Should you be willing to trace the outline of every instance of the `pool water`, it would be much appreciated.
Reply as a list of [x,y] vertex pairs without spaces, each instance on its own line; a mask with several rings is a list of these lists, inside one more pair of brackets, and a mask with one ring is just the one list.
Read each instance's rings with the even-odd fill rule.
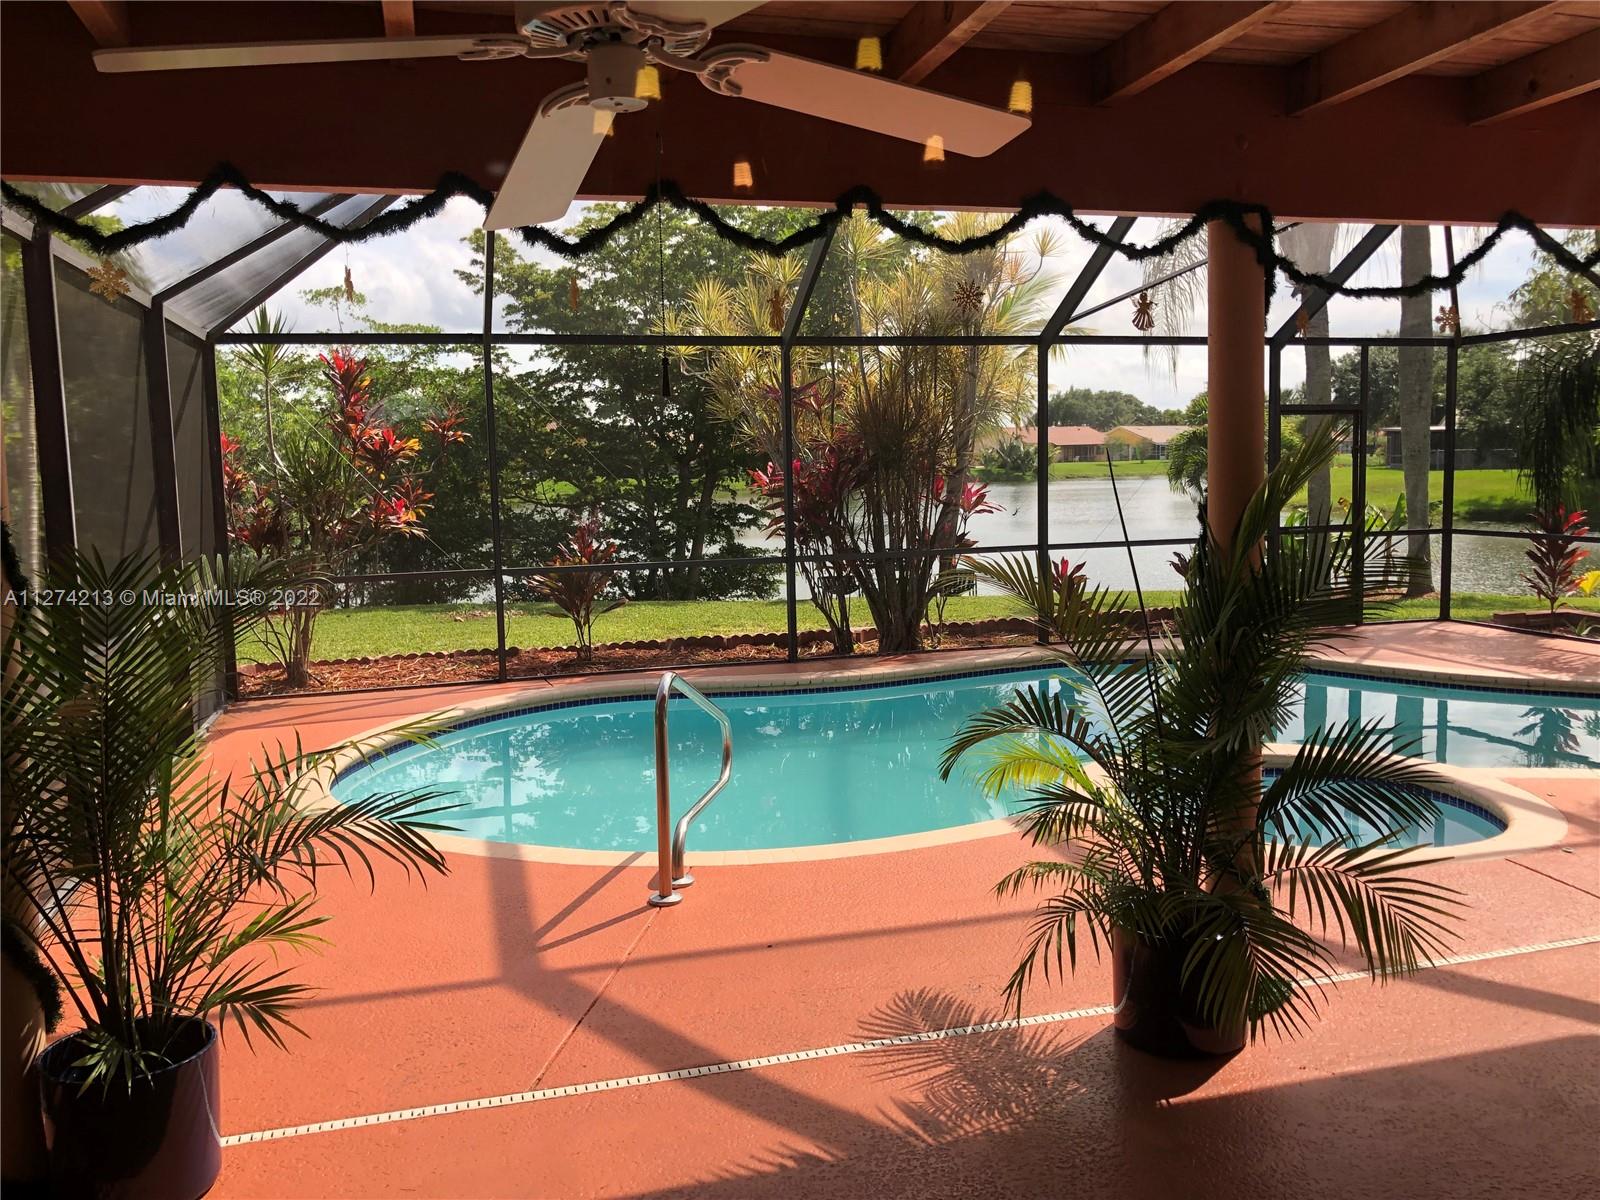
[[[749,850],[850,842],[952,827],[1009,815],[1008,803],[985,796],[969,776],[938,779],[938,762],[950,735],[971,715],[1010,698],[1015,687],[1051,675],[1046,669],[879,686],[716,697],[733,726],[734,770],[730,784],[695,821],[688,844],[695,850]],[[654,848],[653,700],[591,701],[486,720],[443,734],[433,747],[406,746],[344,774],[332,791],[340,799],[415,787],[452,791],[459,807],[444,817],[464,837],[581,849],[648,851]],[[1418,756],[1462,765],[1600,766],[1600,700],[1430,689],[1425,685],[1308,675],[1295,718],[1278,740],[1299,741],[1305,727],[1357,717],[1395,725],[1397,748],[1420,738]],[[715,781],[720,763],[720,730],[711,717],[676,697],[669,718],[674,812],[681,812]],[[1465,807],[1441,802],[1438,823],[1408,832],[1413,843],[1449,845],[1498,833],[1500,823]]]

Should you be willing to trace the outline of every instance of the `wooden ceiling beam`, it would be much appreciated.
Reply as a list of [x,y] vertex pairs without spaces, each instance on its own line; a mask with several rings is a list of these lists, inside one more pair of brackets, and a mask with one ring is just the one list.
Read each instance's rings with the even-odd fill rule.
[[1009,5],[1010,0],[989,0],[989,2],[943,3],[916,3],[888,35],[886,53],[885,74],[906,83],[918,83],[944,62]]
[[1356,97],[1481,43],[1503,37],[1516,28],[1559,7],[1559,3],[1452,2],[1448,3],[1418,3],[1325,49],[1291,70],[1288,112],[1296,116]]
[[127,46],[132,42],[126,0],[69,0],[70,7],[101,48],[119,48]]
[[1173,2],[1095,54],[1092,63],[1093,97],[1098,105],[1131,97],[1202,59],[1288,7],[1288,3],[1250,3],[1206,0],[1206,2]]
[[385,36],[391,38],[410,38],[416,35],[415,16],[413,0],[382,0],[382,7]]
[[1492,69],[1473,78],[1471,85],[1470,119],[1473,124],[1488,124],[1534,110],[1600,87],[1600,28]]

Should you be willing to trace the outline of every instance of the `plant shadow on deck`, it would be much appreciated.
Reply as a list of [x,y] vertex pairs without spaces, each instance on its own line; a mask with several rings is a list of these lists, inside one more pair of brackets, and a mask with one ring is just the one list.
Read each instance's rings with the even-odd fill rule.
[[[1600,1163],[1589,1139],[1600,1110],[1593,1081],[1600,1066],[1600,1040],[1577,1036],[1295,1082],[1271,1082],[1260,1060],[1278,1050],[1270,1039],[1231,1061],[1162,1061],[1121,1044],[1108,1026],[1076,1022],[916,1042],[864,1054],[864,1073],[903,1094],[835,1131],[827,1151],[795,1141],[686,1185],[635,1194],[631,1200],[725,1200],[886,1198],[1075,1197],[1158,1198],[1257,1195],[1490,1197],[1588,1192]],[[997,1019],[948,994],[905,992],[862,1022],[863,1039],[960,1026]],[[1214,1077],[1237,1090],[1195,1096]],[[1582,1020],[1588,1007],[1562,1006],[1565,1014]]]

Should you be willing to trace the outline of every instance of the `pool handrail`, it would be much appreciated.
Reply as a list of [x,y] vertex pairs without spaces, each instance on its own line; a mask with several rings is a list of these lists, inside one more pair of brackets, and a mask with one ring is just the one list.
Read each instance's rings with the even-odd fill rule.
[[[649,898],[651,906],[662,907],[674,905],[683,899],[676,890],[692,885],[694,877],[684,871],[684,849],[690,823],[729,782],[732,764],[732,737],[731,724],[725,712],[675,671],[662,673],[656,692],[654,718],[658,868],[655,886]],[[671,816],[667,725],[669,701],[675,689],[718,721],[722,731],[721,767],[718,779],[679,819],[669,835]]]

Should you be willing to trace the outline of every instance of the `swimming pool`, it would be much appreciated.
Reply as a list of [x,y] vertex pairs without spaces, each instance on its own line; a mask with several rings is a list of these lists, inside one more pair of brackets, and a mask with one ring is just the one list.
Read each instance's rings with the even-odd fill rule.
[[[746,850],[825,845],[951,828],[1010,815],[1006,803],[986,798],[969,779],[938,780],[937,763],[951,732],[975,712],[1009,698],[1014,687],[1052,674],[1046,667],[928,678],[897,683],[712,695],[732,720],[735,753],[734,778],[689,831],[693,851]],[[336,800],[416,786],[453,791],[460,806],[445,818],[465,838],[589,850],[646,851],[654,847],[653,701],[646,698],[604,698],[479,718],[440,736],[435,747],[407,745],[344,772],[331,790]],[[1420,737],[1420,757],[1464,765],[1552,765],[1600,767],[1600,697],[1566,697],[1462,690],[1430,685],[1316,674],[1306,677],[1295,718],[1278,740],[1299,741],[1306,725],[1357,717],[1396,725],[1398,743]],[[711,718],[680,697],[673,699],[669,724],[675,812],[680,812],[714,782],[719,767],[720,731]],[[1503,824],[1469,805],[1441,798],[1439,824],[1414,831],[1415,842],[1450,846],[1493,835]]]

